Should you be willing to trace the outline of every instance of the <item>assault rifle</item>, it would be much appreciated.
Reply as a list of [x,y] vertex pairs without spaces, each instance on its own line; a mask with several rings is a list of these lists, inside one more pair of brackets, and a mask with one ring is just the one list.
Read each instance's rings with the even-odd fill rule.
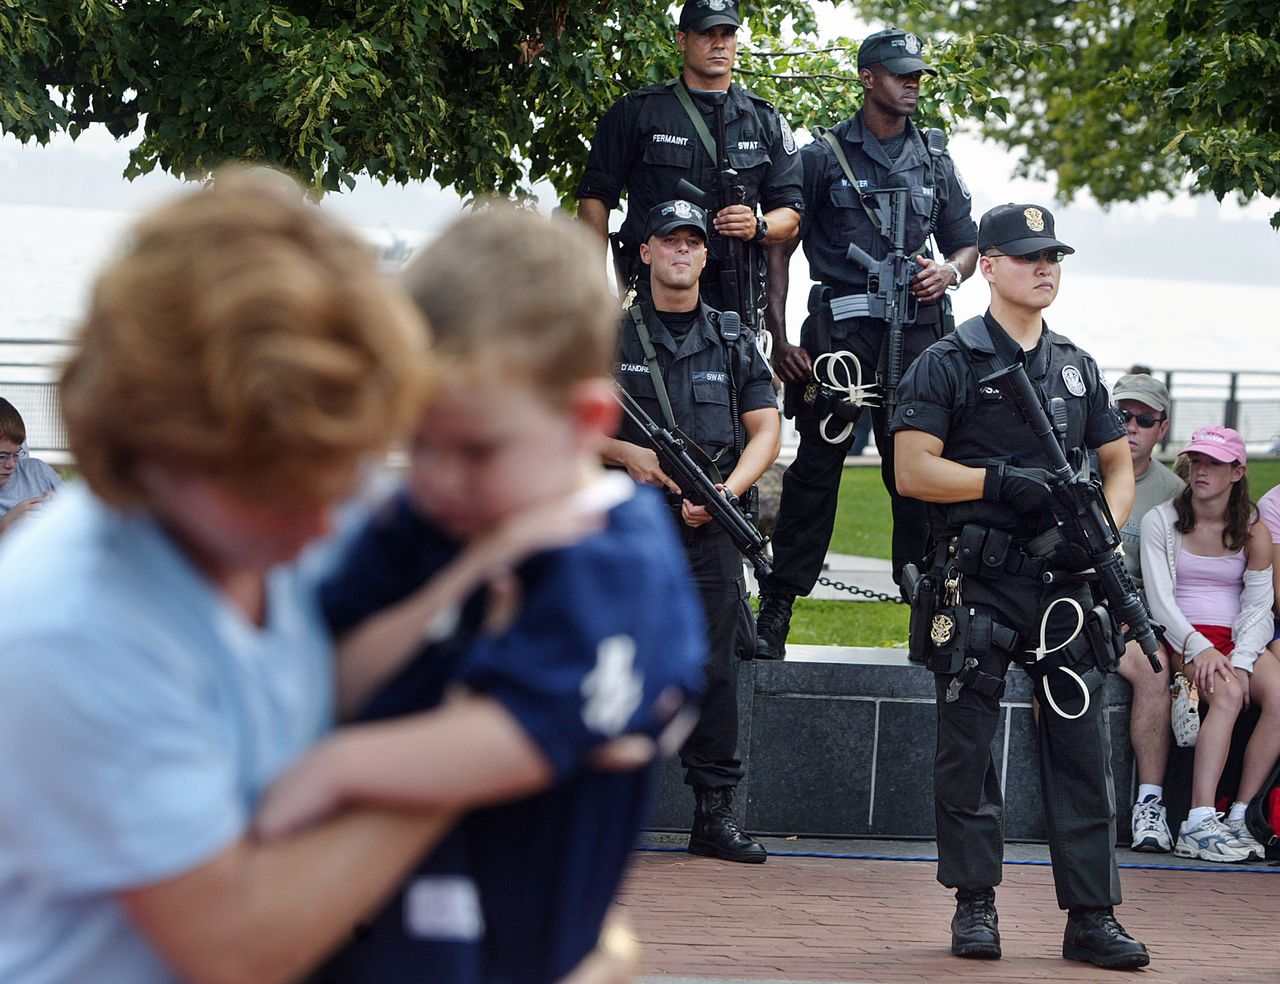
[[713,520],[726,530],[735,546],[752,565],[759,583],[763,582],[773,571],[764,553],[768,540],[741,511],[737,498],[727,491],[722,493],[691,453],[703,454],[697,445],[675,428],[661,428],[625,390],[618,388],[615,397],[626,415],[644,434],[649,444],[657,454],[662,468],[681,489],[681,497],[706,508]]
[[[1095,573],[1111,613],[1127,626],[1126,639],[1136,639],[1155,672],[1161,672],[1154,627],[1146,607],[1115,548],[1121,543],[1118,530],[1098,481],[1078,481],[1069,463],[1055,429],[1032,387],[1022,362],[1016,363],[983,378],[980,385],[996,387],[1032,430],[1051,463],[1054,480],[1051,484],[1055,505],[1055,519],[1066,541],[1083,549]],[[1049,403],[1065,434],[1065,405],[1059,397]]]
[[[715,156],[715,188],[712,196],[685,179],[680,180],[676,189],[677,195],[701,205],[711,217],[727,207],[746,203],[746,188],[728,159],[725,124],[725,100],[728,93],[714,93],[704,97],[713,99]],[[756,329],[759,325],[756,303],[754,268],[747,243],[735,237],[722,236],[723,255],[717,257],[719,264],[718,281],[723,309],[736,311],[744,325]]]
[[850,243],[845,256],[867,272],[867,291],[865,295],[851,295],[830,301],[833,319],[838,322],[849,318],[866,317],[885,321],[888,325],[886,369],[882,390],[887,419],[891,419],[897,404],[896,392],[903,372],[903,326],[916,318],[916,299],[911,290],[912,279],[921,269],[905,248],[906,213],[910,190],[906,188],[890,188],[865,192],[864,198],[875,198],[877,203],[874,213],[879,222],[881,235],[892,247],[884,260],[876,260],[855,243]]

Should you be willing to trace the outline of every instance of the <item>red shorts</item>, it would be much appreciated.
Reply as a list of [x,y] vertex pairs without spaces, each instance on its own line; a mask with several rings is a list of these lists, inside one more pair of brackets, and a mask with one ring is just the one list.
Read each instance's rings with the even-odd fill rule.
[[1232,628],[1227,626],[1197,624],[1192,627],[1203,634],[1215,648],[1219,650],[1224,656],[1230,656],[1234,648],[1234,642],[1232,638]]

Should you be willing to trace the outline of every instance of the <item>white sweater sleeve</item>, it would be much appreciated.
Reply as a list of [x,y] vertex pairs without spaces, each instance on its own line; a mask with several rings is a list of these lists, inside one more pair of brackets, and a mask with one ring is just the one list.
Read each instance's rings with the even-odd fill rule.
[[1171,520],[1163,507],[1157,507],[1147,512],[1141,523],[1140,556],[1145,593],[1154,620],[1164,626],[1166,643],[1173,652],[1182,656],[1189,663],[1197,654],[1213,645],[1204,635],[1196,630],[1178,608],[1175,591],[1174,571],[1176,558],[1170,556],[1173,546]]
[[1241,610],[1233,626],[1233,640],[1235,644],[1231,659],[1232,665],[1252,673],[1253,666],[1262,649],[1271,641],[1273,625],[1271,611],[1273,597],[1272,588],[1272,567],[1261,570],[1245,570],[1241,599]]

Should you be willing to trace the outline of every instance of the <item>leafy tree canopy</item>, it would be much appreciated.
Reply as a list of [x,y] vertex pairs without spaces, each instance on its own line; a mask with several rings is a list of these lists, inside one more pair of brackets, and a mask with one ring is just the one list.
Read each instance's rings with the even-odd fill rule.
[[[914,1],[908,5],[877,0],[855,0],[854,6],[869,19],[890,17],[936,40],[950,39],[966,49],[964,57],[987,65],[996,90],[1010,95],[1009,112],[976,115],[987,135],[1021,152],[1020,173],[1033,176],[1055,175],[1063,198],[1086,190],[1103,204],[1135,200],[1153,192],[1172,194],[1182,188],[1223,196],[1280,198],[1280,8],[1280,0],[954,0],[941,4]],[[1030,58],[1005,59],[1001,48],[1015,42]],[[1280,211],[1275,211],[1270,224],[1280,229]]]
[[[670,10],[647,0],[436,0],[226,0],[0,0],[0,131],[43,144],[54,133],[103,124],[117,137],[143,131],[125,172],[130,177],[155,169],[197,178],[228,158],[265,159],[304,175],[320,191],[352,186],[357,173],[399,183],[430,178],[465,195],[523,192],[544,178],[570,199],[596,122],[613,101],[632,87],[671,77],[680,67]],[[931,58],[943,74],[925,90],[920,120],[935,125],[962,117],[980,119],[987,134],[1023,152],[1024,173],[1054,172],[1066,197],[1086,188],[1104,204],[1180,188],[1190,171],[1197,191],[1275,196],[1280,167],[1276,90],[1280,87],[1280,0],[956,0],[949,4],[854,1],[869,23],[898,23],[935,39]],[[818,41],[811,5],[803,0],[765,0],[747,5],[752,41],[740,51],[739,78],[777,103],[795,126],[835,122],[857,109],[856,38]]]

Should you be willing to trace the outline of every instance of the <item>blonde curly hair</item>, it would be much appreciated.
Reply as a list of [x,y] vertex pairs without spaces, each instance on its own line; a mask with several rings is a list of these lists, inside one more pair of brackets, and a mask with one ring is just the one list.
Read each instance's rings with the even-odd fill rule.
[[136,225],[122,253],[97,278],[76,351],[61,377],[61,400],[70,442],[80,472],[98,496],[120,507],[144,501],[138,465],[148,462],[278,500],[319,501],[337,495],[336,478],[365,453],[385,448],[414,409],[427,325],[397,285],[382,276],[369,246],[319,213],[291,180],[277,172],[240,166],[218,172],[210,185],[149,214]]

